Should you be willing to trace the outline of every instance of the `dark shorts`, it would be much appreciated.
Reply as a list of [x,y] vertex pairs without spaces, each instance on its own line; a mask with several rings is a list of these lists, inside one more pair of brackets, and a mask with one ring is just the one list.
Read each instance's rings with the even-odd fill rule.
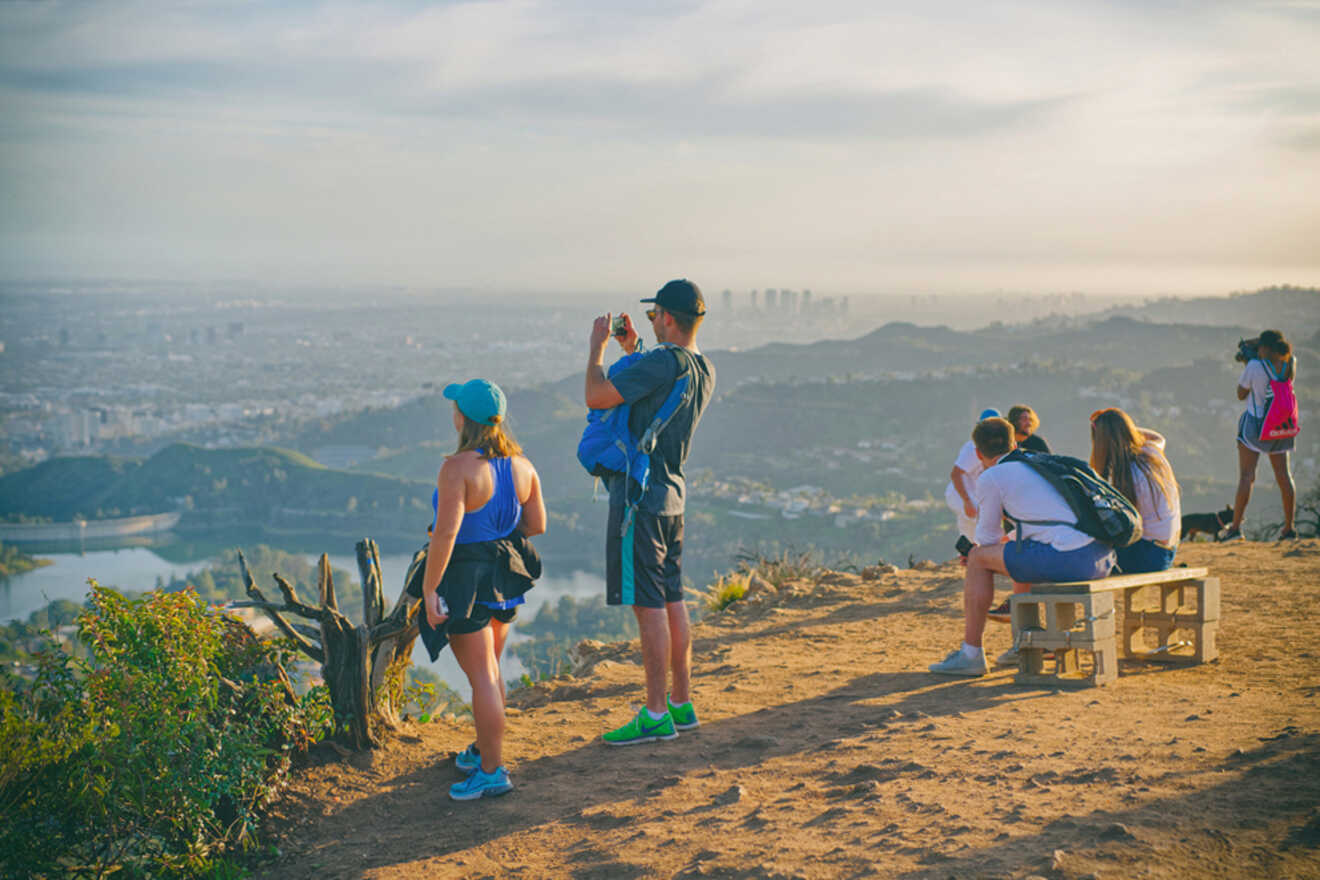
[[681,556],[684,525],[683,515],[661,516],[634,509],[630,524],[624,525],[624,507],[611,505],[607,531],[606,564],[607,604],[660,608],[669,603],[682,601]]
[[483,629],[494,619],[506,624],[511,623],[517,615],[517,606],[506,609],[492,609],[478,603],[473,605],[471,616],[466,618],[450,620],[449,634],[468,634],[478,632]]
[[1078,549],[1067,551],[1060,551],[1045,543],[1031,540],[1011,540],[1004,544],[1003,558],[1010,577],[1019,583],[1066,582],[1100,579],[1109,575],[1115,563],[1114,549],[1094,541]]
[[1116,549],[1118,568],[1125,574],[1131,574],[1164,571],[1171,567],[1177,549],[1166,548],[1149,540],[1140,540],[1127,547]]

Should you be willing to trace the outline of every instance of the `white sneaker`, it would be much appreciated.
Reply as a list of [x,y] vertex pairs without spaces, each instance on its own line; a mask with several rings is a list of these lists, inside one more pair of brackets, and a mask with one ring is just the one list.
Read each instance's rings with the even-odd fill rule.
[[932,673],[970,677],[977,677],[985,675],[988,671],[984,655],[975,660],[968,659],[960,647],[951,652],[944,660],[930,665],[928,668]]
[[995,663],[996,666],[1018,666],[1020,658],[1019,651],[1015,648],[1010,648],[997,657]]

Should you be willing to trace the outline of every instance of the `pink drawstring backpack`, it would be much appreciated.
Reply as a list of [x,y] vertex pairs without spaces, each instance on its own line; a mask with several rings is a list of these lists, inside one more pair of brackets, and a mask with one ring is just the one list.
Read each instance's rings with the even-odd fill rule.
[[1300,431],[1298,403],[1295,395],[1292,381],[1276,377],[1267,359],[1260,359],[1266,370],[1270,387],[1270,401],[1262,423],[1260,442],[1269,442],[1296,436]]

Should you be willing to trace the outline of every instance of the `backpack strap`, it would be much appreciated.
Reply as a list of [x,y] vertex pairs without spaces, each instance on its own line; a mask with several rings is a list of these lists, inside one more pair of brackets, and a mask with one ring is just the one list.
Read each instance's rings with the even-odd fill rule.
[[1251,390],[1251,397],[1253,408],[1261,411],[1261,418],[1264,418],[1268,410],[1267,403],[1270,399],[1273,392],[1270,387],[1270,383],[1276,381],[1281,381],[1275,374],[1268,359],[1263,357],[1257,358],[1266,374],[1267,380],[1265,394],[1265,400],[1258,403],[1256,397],[1254,386]]
[[693,374],[691,353],[681,347],[668,344],[663,345],[673,353],[678,364],[678,369],[673,386],[651,423],[643,433],[637,444],[639,451],[649,455],[654,451],[660,434],[686,402],[691,399],[691,389]]
[[[1022,529],[1023,524],[1047,526],[1065,526],[1076,528],[1079,523],[1075,520],[1071,522],[1056,520],[1028,520],[1015,517],[1004,508],[1003,515],[1015,525],[1016,541],[1018,544],[1023,540]],[[1019,448],[1015,448],[999,460],[1003,462],[1016,462],[1025,464],[1035,472],[1039,473],[1036,468],[1031,465],[1029,458],[1032,454],[1029,450],[1023,450]]]

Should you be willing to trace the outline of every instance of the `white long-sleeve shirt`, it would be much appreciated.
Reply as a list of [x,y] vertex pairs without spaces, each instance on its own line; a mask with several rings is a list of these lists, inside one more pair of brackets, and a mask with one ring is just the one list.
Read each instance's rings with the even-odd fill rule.
[[[1002,520],[1005,512],[1018,519],[1056,521],[1075,524],[1076,518],[1066,501],[1047,481],[1029,466],[1020,462],[998,460],[982,473],[977,482],[978,510],[975,544],[992,545],[1002,539]],[[1045,543],[1062,552],[1078,549],[1092,542],[1092,538],[1070,525],[1032,525],[1025,522],[1021,527],[1022,538]]]

